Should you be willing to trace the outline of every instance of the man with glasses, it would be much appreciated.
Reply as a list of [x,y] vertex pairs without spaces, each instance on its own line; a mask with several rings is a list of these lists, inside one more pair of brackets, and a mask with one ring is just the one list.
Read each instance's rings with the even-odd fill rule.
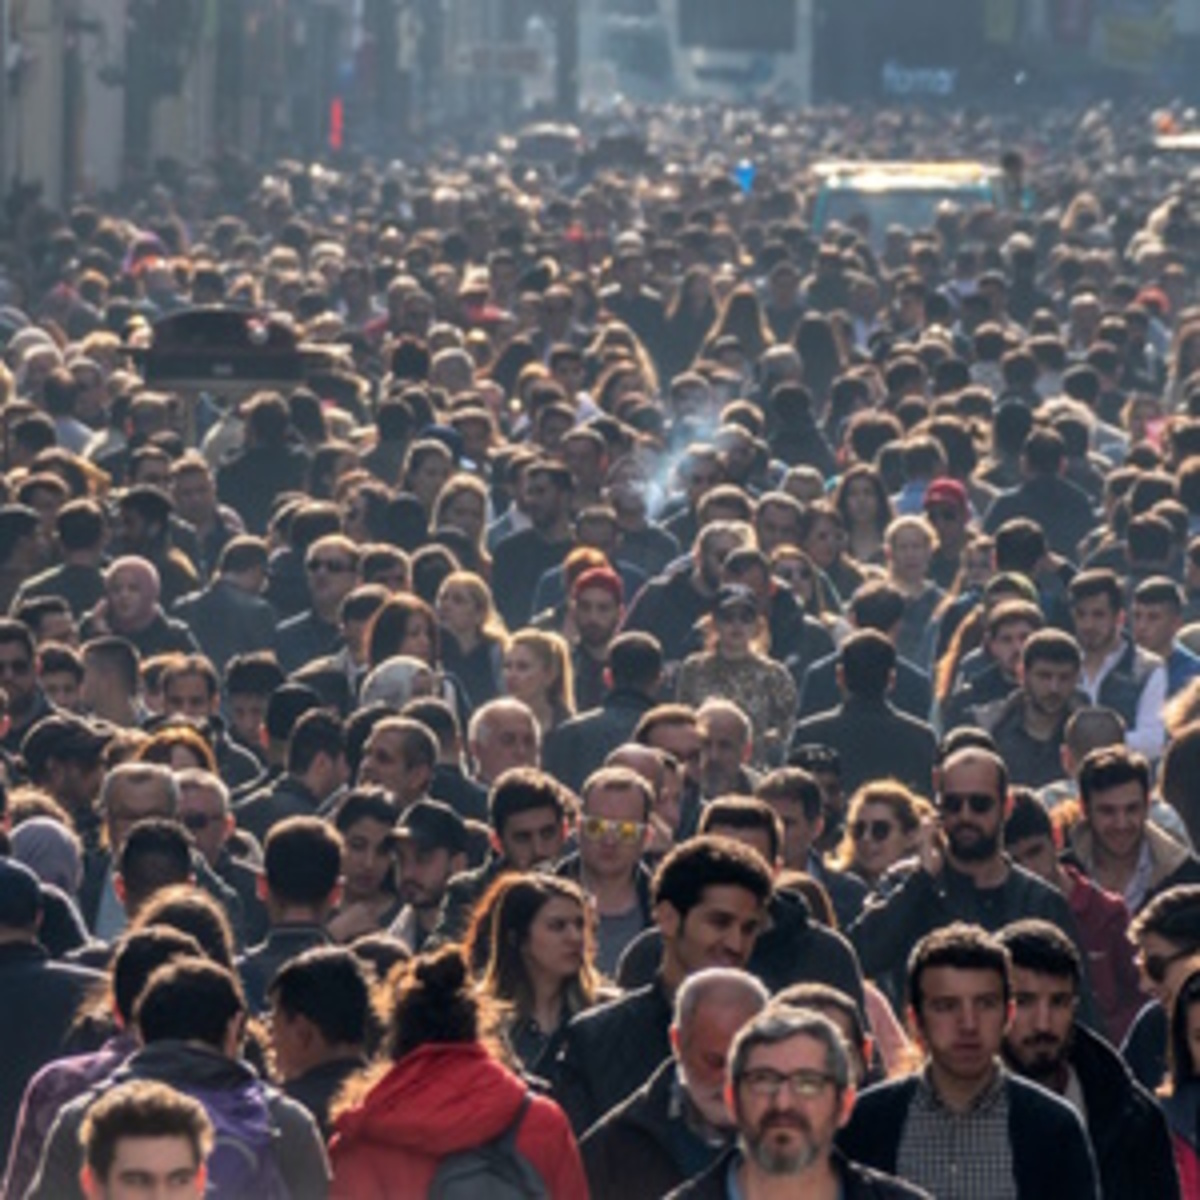
[[996,752],[975,745],[953,751],[935,772],[937,820],[924,824],[918,834],[918,865],[895,889],[869,897],[862,914],[849,931],[865,976],[874,978],[897,999],[901,994],[909,954],[920,939],[950,921],[967,921],[993,931],[1025,916],[1047,919],[1077,941],[1074,923],[1063,895],[1032,873],[1014,864],[1003,851],[1003,827],[1009,787],[1007,768]]
[[305,565],[310,606],[308,610],[282,623],[278,628],[277,649],[279,660],[285,671],[294,672],[311,661],[335,653],[340,642],[340,613],[342,602],[358,583],[359,550],[350,539],[339,533],[317,539],[307,550]]
[[915,948],[908,974],[909,1017],[927,1057],[919,1071],[864,1090],[839,1141],[845,1152],[879,1170],[895,1173],[939,1197],[986,1197],[990,1200],[1032,1200],[1036,1197],[1099,1200],[1097,1174],[1085,1127],[1072,1106],[1008,1071],[1000,1060],[1003,1038],[1012,1018],[1011,962],[1006,948],[978,926],[954,923],[925,937]]
[[919,1200],[928,1194],[896,1178],[851,1161],[835,1146],[835,1136],[849,1119],[857,1101],[850,1052],[841,1033],[828,1017],[812,1010],[771,1006],[742,1027],[732,1043],[727,1073],[726,1104],[737,1125],[738,1145],[701,1175],[669,1194],[669,1200],[724,1200],[728,1197],[786,1196],[793,1200],[816,1200],[835,1196],[843,1200]]

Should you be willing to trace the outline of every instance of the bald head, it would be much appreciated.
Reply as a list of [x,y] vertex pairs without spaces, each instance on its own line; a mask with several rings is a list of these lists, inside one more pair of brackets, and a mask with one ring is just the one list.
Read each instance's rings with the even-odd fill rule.
[[109,620],[114,632],[136,631],[147,626],[156,614],[160,593],[160,580],[156,568],[148,561],[139,557],[129,556],[116,559],[106,571],[104,583]]

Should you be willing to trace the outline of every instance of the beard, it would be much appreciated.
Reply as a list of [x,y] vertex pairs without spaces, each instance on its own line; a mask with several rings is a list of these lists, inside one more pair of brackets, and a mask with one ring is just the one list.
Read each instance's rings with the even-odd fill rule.
[[[773,1118],[759,1125],[752,1135],[743,1135],[742,1142],[743,1150],[766,1174],[774,1176],[787,1176],[800,1174],[814,1163],[821,1153],[813,1138],[812,1128],[808,1121],[798,1115]],[[782,1125],[801,1131],[807,1140],[795,1150],[779,1148],[770,1144],[767,1138],[771,1128],[777,1125]]]
[[999,849],[999,829],[990,835],[974,827],[969,828],[975,836],[968,839],[961,837],[967,830],[959,828],[948,834],[949,847],[955,857],[964,862],[984,862],[994,857]]
[[1039,1083],[1044,1083],[1057,1077],[1066,1062],[1071,1040],[1062,1041],[1049,1035],[1042,1034],[1029,1037],[1019,1044],[1020,1055],[1006,1039],[1003,1048],[1003,1057],[1018,1073]]

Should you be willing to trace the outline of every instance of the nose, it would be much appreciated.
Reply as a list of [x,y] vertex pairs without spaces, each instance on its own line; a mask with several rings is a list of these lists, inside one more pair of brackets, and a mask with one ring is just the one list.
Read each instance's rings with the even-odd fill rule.
[[978,1026],[978,1015],[974,1008],[969,1005],[965,1005],[962,1010],[960,1016],[960,1027],[966,1032],[972,1032],[976,1030]]

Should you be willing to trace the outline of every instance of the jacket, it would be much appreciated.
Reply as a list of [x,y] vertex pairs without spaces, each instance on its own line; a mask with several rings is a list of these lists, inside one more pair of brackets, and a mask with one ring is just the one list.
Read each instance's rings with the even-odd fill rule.
[[277,926],[269,931],[264,942],[250,949],[238,959],[237,966],[250,1012],[261,1013],[266,1010],[268,989],[279,969],[294,957],[310,949],[330,945],[332,941],[322,927],[307,925]]
[[[840,1179],[841,1187],[840,1200],[933,1200],[928,1193],[903,1181],[850,1160],[835,1147],[830,1154]],[[706,1172],[668,1194],[665,1200],[727,1200],[729,1195],[727,1181],[737,1151],[730,1151]]]
[[557,726],[547,737],[543,757],[543,769],[577,793],[589,774],[602,765],[610,752],[630,739],[634,729],[641,718],[655,704],[652,698],[640,692],[622,689],[611,692],[598,707],[583,713]]
[[260,843],[264,843],[271,828],[286,817],[316,815],[320,805],[319,800],[301,780],[290,774],[284,774],[265,787],[253,793],[234,806],[233,814],[239,827],[253,835]]
[[660,977],[653,982],[608,1003],[579,1014],[569,1022],[558,1057],[551,1070],[553,1091],[577,1134],[582,1135],[605,1114],[641,1086],[661,1063],[671,1056],[669,1029],[673,1015],[672,1002]]
[[690,559],[684,567],[668,571],[651,579],[634,600],[623,623],[623,630],[651,633],[659,641],[665,663],[678,662],[685,657],[689,636],[696,622],[711,610],[713,598],[697,591],[694,585]]
[[[1150,854],[1151,874],[1142,902],[1143,906],[1155,896],[1177,885],[1200,883],[1200,860],[1186,848],[1151,822],[1146,821],[1144,836]],[[1076,824],[1071,831],[1066,861],[1077,866],[1090,877],[1094,877],[1096,859],[1094,837],[1085,819]]]
[[[1011,1152],[1019,1200],[1100,1200],[1095,1164],[1083,1122],[1070,1106],[1041,1087],[1005,1072]],[[918,1076],[911,1075],[866,1089],[858,1097],[849,1123],[838,1136],[838,1145],[852,1159],[886,1172],[895,1172],[908,1111],[917,1090]]]
[[[330,1150],[333,1169],[331,1200],[423,1200],[441,1159],[500,1137],[513,1122],[527,1092],[524,1083],[477,1044],[425,1044],[395,1063],[358,1103],[336,1116]],[[551,1100],[534,1095],[516,1136],[516,1150],[539,1172],[551,1200],[579,1200],[587,1195],[587,1187],[574,1138],[563,1114]]]
[[174,605],[173,615],[187,625],[218,671],[223,672],[228,661],[237,654],[270,649],[274,643],[277,618],[268,602],[224,579],[218,578],[206,589],[183,598]]
[[688,1131],[680,1117],[673,1117],[670,1110],[677,1077],[676,1061],[672,1058],[662,1064],[645,1084],[595,1124],[579,1144],[592,1200],[657,1200],[693,1175],[680,1160],[677,1147],[685,1143],[693,1154],[710,1162],[723,1152],[705,1145],[700,1138]]
[[248,1063],[228,1058],[215,1049],[190,1042],[166,1040],[149,1044],[133,1056],[104,1083],[82,1095],[62,1109],[47,1141],[38,1175],[28,1194],[28,1200],[85,1200],[78,1181],[83,1156],[79,1135],[85,1113],[107,1088],[129,1080],[146,1079],[165,1083],[181,1092],[202,1098],[202,1094],[243,1088],[253,1080],[261,1087],[276,1132],[275,1147],[277,1166],[293,1200],[326,1200],[330,1172],[323,1143],[313,1117],[300,1105],[259,1080]]
[[[819,659],[804,670],[797,671],[798,664],[789,663],[799,690],[798,717],[802,720],[837,707],[841,700],[836,675],[838,655],[835,651]],[[928,674],[907,660],[900,658],[896,663],[895,684],[887,699],[901,712],[924,722],[931,712],[933,700],[931,682]]]

